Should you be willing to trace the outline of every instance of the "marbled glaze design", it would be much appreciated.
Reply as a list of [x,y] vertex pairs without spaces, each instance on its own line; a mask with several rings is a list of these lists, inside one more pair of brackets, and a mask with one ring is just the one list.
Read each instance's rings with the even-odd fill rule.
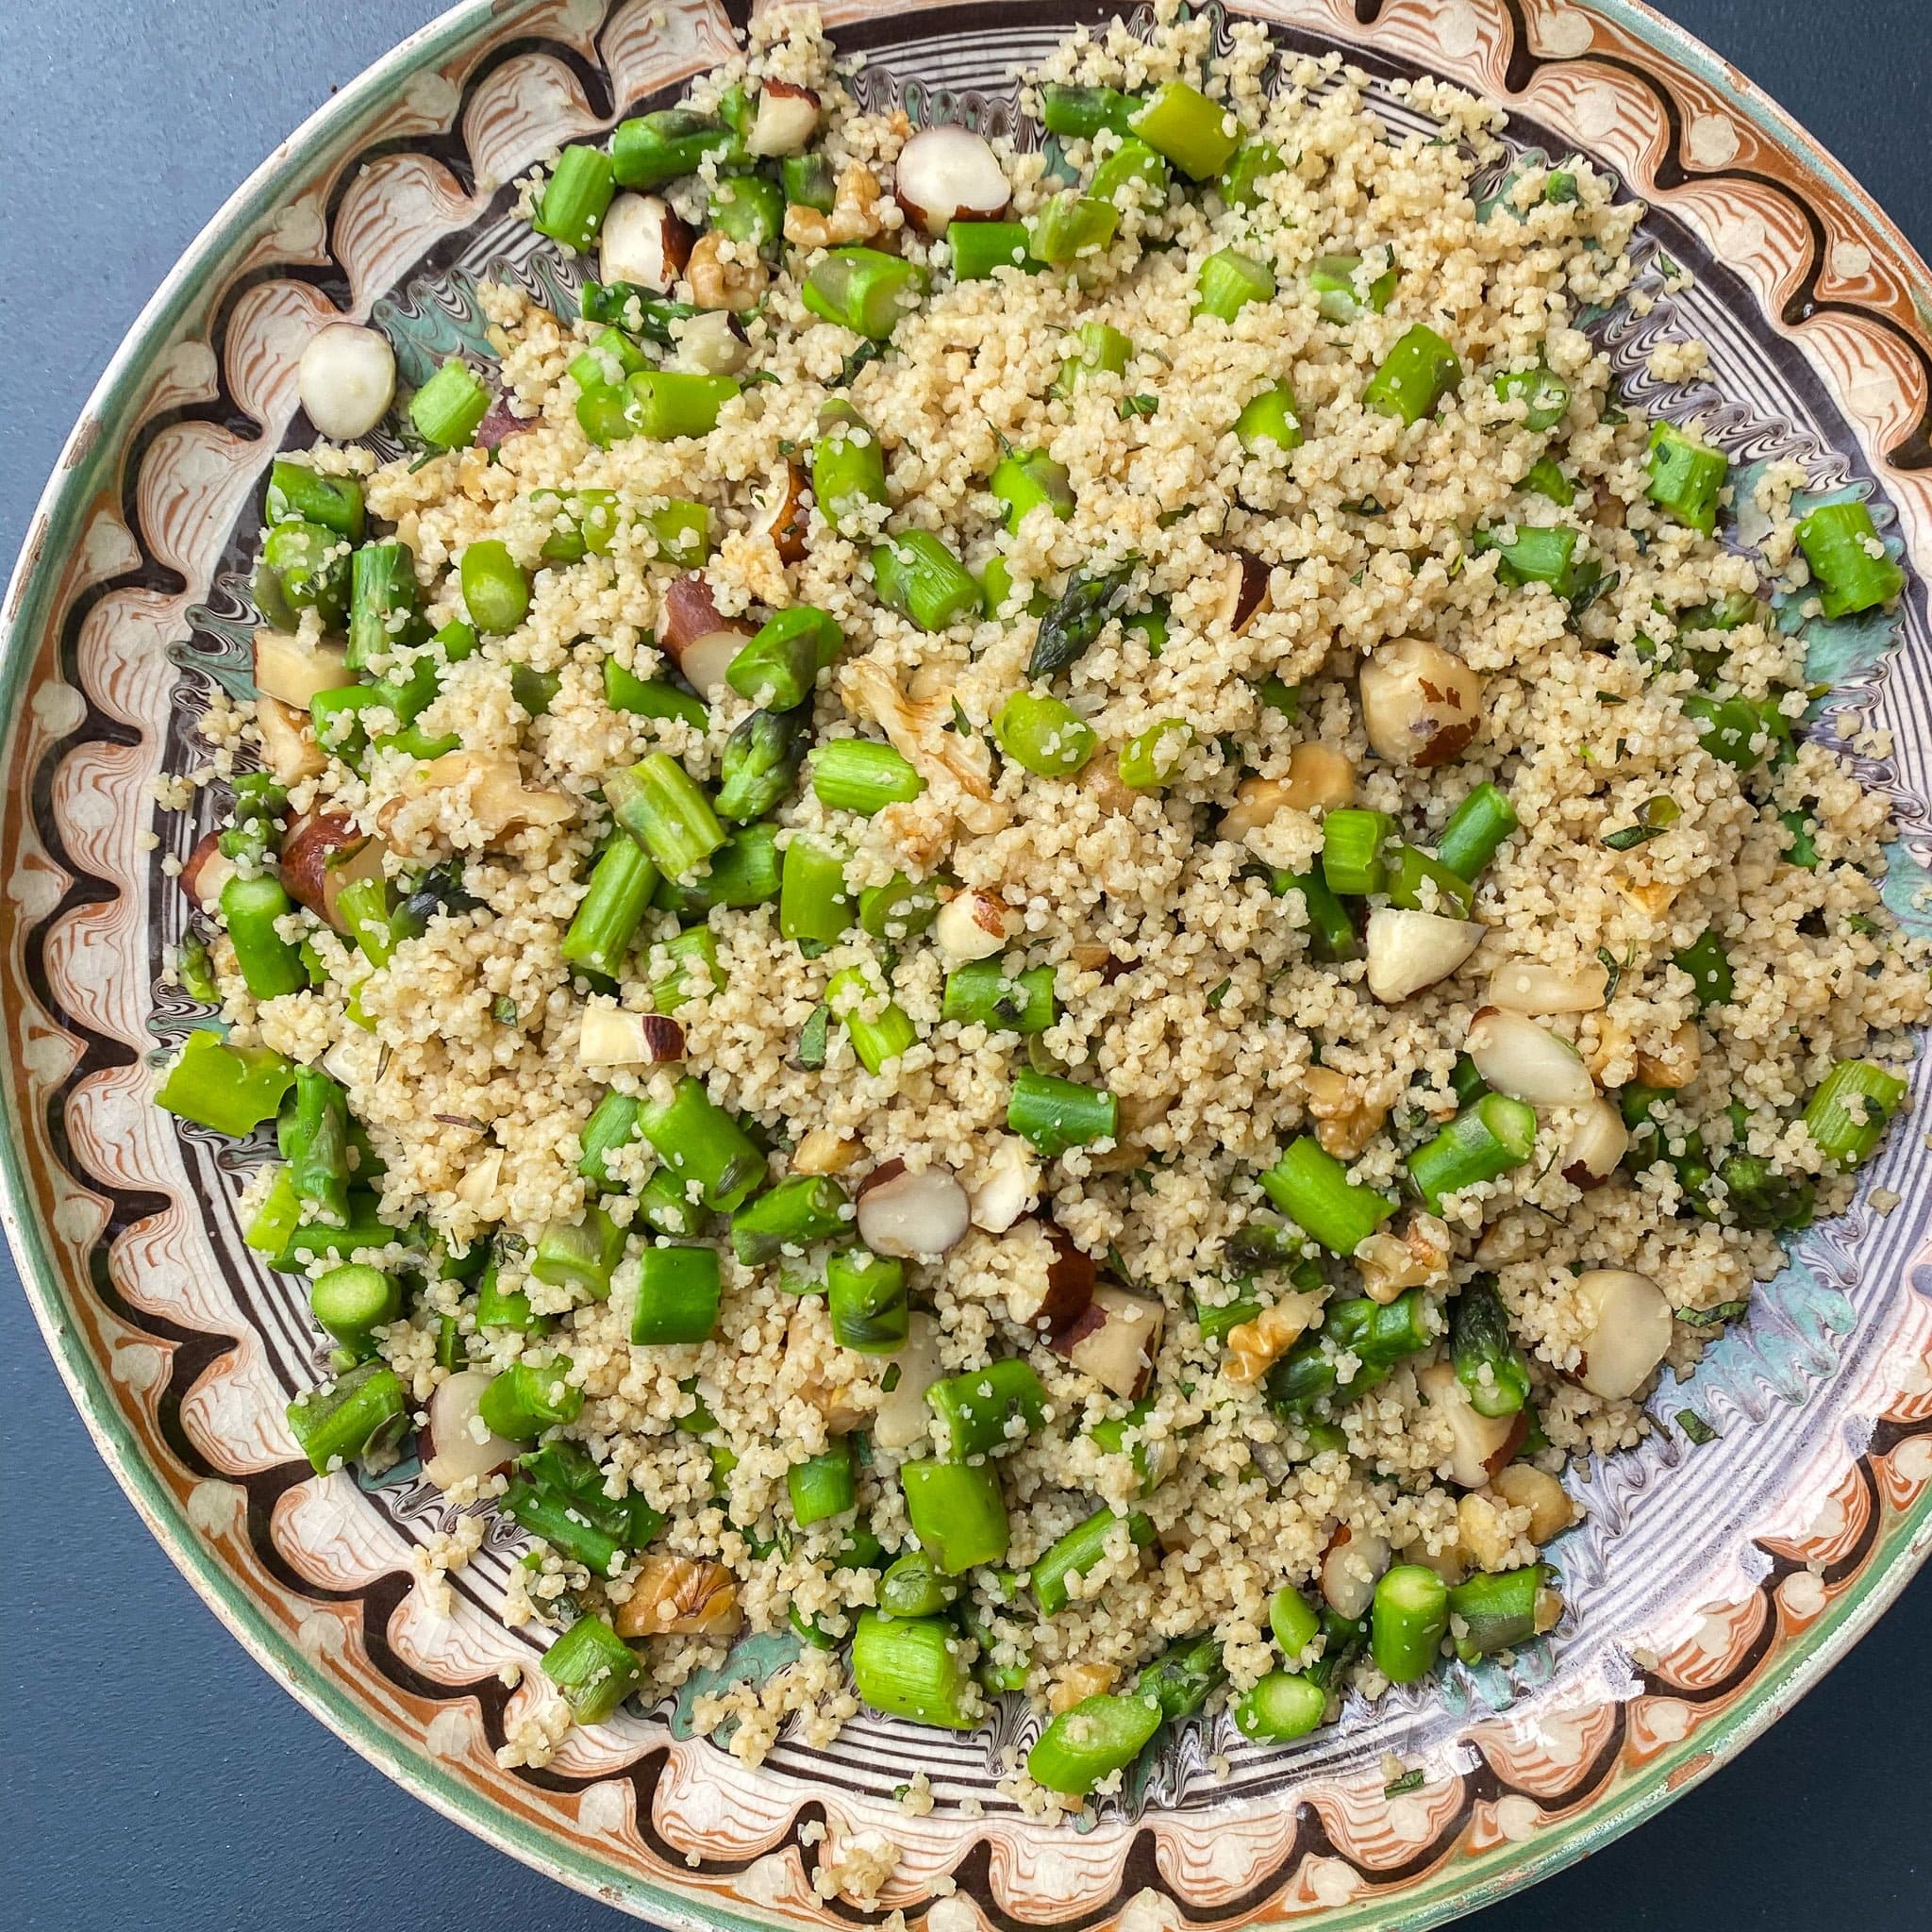
[[[541,1774],[496,1767],[506,1724],[547,1692],[531,1642],[494,1616],[515,1541],[498,1526],[437,1618],[409,1566],[446,1511],[407,1462],[375,1485],[313,1477],[294,1457],[281,1409],[322,1354],[299,1295],[241,1246],[233,1202],[262,1147],[238,1149],[154,1111],[148,1061],[197,1018],[157,976],[181,932],[183,900],[159,867],[202,827],[154,810],[151,780],[199,760],[195,725],[214,684],[246,686],[243,566],[269,453],[308,434],[294,413],[294,366],[309,328],[335,312],[378,322],[412,377],[475,326],[475,276],[516,274],[554,299],[570,282],[508,215],[514,179],[550,148],[670,93],[728,47],[731,20],[710,0],[478,0],[417,35],[291,140],[234,199],[151,306],[92,402],[36,520],[7,605],[8,785],[0,804],[0,1012],[6,1022],[6,1216],[52,1348],[106,1456],[151,1527],[217,1611],[290,1690],[405,1785],[518,1856],[658,1922],[722,1927],[850,1917],[811,1887],[828,1842],[876,1827],[905,1848],[885,1901],[937,1932],[1075,1924],[1139,1931],[1300,1919],[1359,1928],[1432,1924],[1575,1857],[1708,1771],[1773,1718],[1844,1649],[1932,1545],[1932,1204],[1923,1199],[1924,1096],[1872,1177],[1908,1202],[1816,1230],[1688,1386],[1657,1392],[1660,1418],[1693,1407],[1723,1433],[1694,1452],[1674,1432],[1580,1477],[1588,1520],[1557,1548],[1573,1610],[1551,1644],[1396,1695],[1290,1750],[1259,1750],[1197,1720],[1084,1832],[1030,1827],[994,1790],[999,1748],[1033,1735],[1017,1709],[963,1739],[863,1717],[826,1751],[787,1742],[756,1773],[690,1732],[691,1696],[571,1738]],[[1427,68],[1507,103],[1521,148],[1588,151],[1652,206],[1643,242],[1697,270],[1696,287],[1649,314],[1603,317],[1599,334],[1644,408],[1709,411],[1740,465],[1796,457],[1823,491],[1872,494],[1886,533],[1932,575],[1932,288],[1897,230],[1742,78],[1630,0],[1255,0],[1290,47],[1344,50],[1380,81]],[[825,11],[840,40],[871,54],[870,98],[1012,125],[1009,70],[1098,10],[1076,0],[960,7],[837,0]],[[1892,731],[1895,753],[1860,769],[1897,798],[1903,833],[1887,897],[1920,930],[1932,845],[1932,702],[1924,591],[1897,621],[1810,626],[1809,659],[1837,710]],[[1659,390],[1643,364],[1665,328],[1711,341],[1713,385]],[[938,1808],[903,1820],[890,1794],[924,1768]],[[792,1639],[745,1643],[724,1672],[775,1669]],[[1386,1795],[1387,1753],[1424,1773],[1419,1788]]]

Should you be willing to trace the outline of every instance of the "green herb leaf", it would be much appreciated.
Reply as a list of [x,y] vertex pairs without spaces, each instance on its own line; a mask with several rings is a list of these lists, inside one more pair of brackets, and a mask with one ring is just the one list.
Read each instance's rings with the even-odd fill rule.
[[823,1068],[826,1060],[830,1008],[823,1002],[816,1007],[801,1030],[794,1064],[802,1070],[815,1071]]
[[1150,393],[1141,393],[1122,400],[1119,406],[1120,416],[1124,419],[1145,418],[1153,416],[1158,408],[1158,397]]
[[1576,573],[1568,600],[1568,607],[1573,620],[1582,615],[1590,607],[1617,587],[1621,580],[1621,574],[1607,571],[1599,564],[1591,563]]
[[1694,1445],[1703,1446],[1719,1439],[1719,1432],[1694,1411],[1688,1408],[1677,1412],[1675,1420],[1680,1429]]
[[1749,1302],[1742,1300],[1733,1300],[1703,1310],[1686,1309],[1676,1311],[1676,1319],[1692,1326],[1715,1326],[1728,1322],[1746,1313]]
[[885,342],[874,340],[867,340],[859,344],[844,360],[838,375],[828,386],[834,389],[849,387],[865,367],[881,358],[887,351]]
[[1637,813],[1638,824],[1606,835],[1602,842],[1609,849],[1620,852],[1629,850],[1660,834],[1682,816],[1681,808],[1669,796],[1657,796],[1646,801]]
[[1385,1798],[1393,1798],[1421,1788],[1425,1780],[1424,1771],[1418,1768],[1405,1773],[1386,1785],[1384,1789]]
[[516,1024],[519,1017],[519,1008],[514,998],[508,995],[501,995],[492,1002],[491,1014],[497,1024],[508,1026]]

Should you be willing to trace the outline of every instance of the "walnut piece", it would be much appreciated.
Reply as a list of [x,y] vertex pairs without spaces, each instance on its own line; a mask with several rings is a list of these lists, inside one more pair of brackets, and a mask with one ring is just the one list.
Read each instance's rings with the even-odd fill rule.
[[784,220],[785,240],[804,248],[822,248],[867,241],[878,232],[882,225],[877,211],[882,193],[877,178],[866,165],[854,161],[841,173],[836,187],[834,207],[829,214],[801,204],[788,205]]
[[1222,1372],[1230,1382],[1245,1385],[1257,1381],[1301,1338],[1319,1310],[1319,1296],[1290,1292],[1248,1321],[1235,1325],[1227,1334]]
[[1383,1306],[1393,1302],[1406,1289],[1437,1285],[1448,1278],[1452,1239],[1447,1225],[1436,1217],[1418,1211],[1400,1235],[1381,1231],[1360,1245],[1355,1257],[1364,1293]]
[[1073,1665],[1048,1694],[1049,1709],[1057,1715],[1071,1709],[1088,1697],[1108,1692],[1118,1678],[1118,1667],[1109,1663],[1086,1662]]
[[1315,1123],[1315,1138],[1324,1150],[1340,1160],[1352,1160],[1363,1151],[1387,1119],[1388,1103],[1372,1100],[1357,1083],[1331,1068],[1311,1065],[1303,1076],[1307,1113]]
[[735,1634],[741,1624],[736,1586],[728,1570],[721,1563],[661,1554],[645,1557],[630,1597],[614,1610],[613,1626],[625,1639],[674,1634],[721,1637]]
[[[740,311],[756,307],[769,285],[769,273],[744,244],[737,244],[716,230],[708,232],[693,244],[685,273],[694,303],[705,309]],[[725,259],[724,250],[731,249],[731,259]]]

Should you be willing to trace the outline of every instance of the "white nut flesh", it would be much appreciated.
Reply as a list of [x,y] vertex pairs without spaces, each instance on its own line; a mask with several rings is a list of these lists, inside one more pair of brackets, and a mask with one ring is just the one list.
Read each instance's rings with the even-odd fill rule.
[[934,1167],[915,1172],[901,1171],[889,1179],[859,1193],[855,1216],[859,1238],[876,1254],[906,1259],[930,1258],[944,1254],[964,1239],[971,1224],[969,1200],[965,1191],[951,1174]]
[[317,431],[329,441],[343,441],[366,436],[381,423],[393,401],[396,384],[396,360],[389,341],[378,330],[352,324],[337,323],[325,326],[306,344],[297,371],[297,392],[303,408]]
[[949,964],[955,965],[994,957],[1006,947],[1008,931],[1008,912],[1002,900],[987,892],[973,891],[960,892],[940,908],[933,928],[936,944]]
[[1497,967],[1492,974],[1486,1004],[1523,1013],[1547,1016],[1600,1010],[1605,1005],[1608,983],[1607,968],[1594,960],[1563,970],[1535,961],[1513,960]]
[[254,680],[259,691],[297,709],[308,710],[316,694],[355,684],[358,675],[347,668],[344,646],[320,641],[314,643],[267,628],[258,628],[253,636]]
[[1663,1359],[1673,1336],[1673,1309],[1653,1278],[1631,1270],[1594,1270],[1576,1279],[1574,1291],[1588,1322],[1578,1379],[1586,1390],[1607,1399],[1627,1399],[1640,1391]]
[[1026,1142],[1014,1136],[1001,1137],[970,1195],[972,1224],[985,1232],[996,1234],[1007,1232],[1035,1206],[1041,1181],[1039,1161]]
[[920,130],[901,149],[895,171],[895,194],[902,208],[928,238],[941,239],[952,220],[990,220],[998,217],[1009,204],[1010,189],[996,154],[984,138],[960,125],[948,125]]
[[1452,1364],[1440,1361],[1421,1373],[1417,1383],[1429,1405],[1447,1423],[1452,1443],[1449,1472],[1451,1481],[1464,1490],[1480,1489],[1509,1462],[1527,1430],[1527,1416],[1522,1412],[1495,1418],[1483,1416],[1475,1408]]
[[429,1441],[434,1452],[423,1462],[423,1474],[436,1488],[444,1491],[466,1480],[479,1479],[508,1466],[520,1452],[519,1446],[492,1433],[480,1418],[480,1400],[494,1376],[487,1371],[468,1370],[454,1374],[437,1387],[427,1405]]
[[1597,1097],[1594,1084],[1576,1047],[1524,1015],[1494,1007],[1482,1008],[1474,1016],[1466,1042],[1467,1052],[1485,1082],[1495,1091],[1536,1107],[1585,1106]]
[[1475,951],[1487,929],[1481,924],[1421,911],[1386,908],[1372,912],[1366,929],[1367,985],[1374,997],[1388,1005],[1400,1002],[1455,974]]
[[1585,1190],[1604,1184],[1615,1172],[1630,1146],[1630,1133],[1619,1108],[1607,1098],[1598,1096],[1584,1108],[1566,1143],[1560,1161],[1560,1173],[1573,1186]]
[[810,89],[770,78],[762,86],[745,147],[754,157],[766,158],[797,155],[808,146],[817,126],[821,104],[818,94]]
[[908,1341],[891,1357],[899,1374],[891,1388],[881,1396],[870,1426],[874,1443],[898,1454],[926,1441],[932,1415],[925,1399],[927,1390],[944,1374],[939,1353],[939,1324],[935,1317],[916,1310],[909,1316]]
[[1367,1615],[1373,1602],[1375,1582],[1389,1569],[1392,1555],[1389,1541],[1379,1535],[1351,1530],[1345,1526],[1340,1530],[1323,1558],[1319,1574],[1320,1589],[1324,1601],[1339,1616],[1354,1621]]
[[600,279],[607,283],[623,281],[659,294],[671,290],[687,264],[694,237],[660,196],[625,192],[616,196],[606,214],[599,237]]
[[257,699],[257,723],[268,769],[285,789],[322,775],[328,761],[312,736],[307,732],[307,714],[265,693]]
[[594,1004],[587,1008],[580,1027],[578,1058],[585,1069],[660,1064],[682,1059],[685,1048],[683,1029],[676,1021],[665,1015],[631,1012],[607,1004]]
[[679,660],[679,671],[696,692],[708,703],[716,701],[729,690],[726,674],[732,662],[749,641],[745,633],[733,628],[708,633],[688,645]]
[[1361,666],[1357,683],[1365,732],[1375,753],[1392,762],[1426,768],[1448,762],[1467,749],[1480,728],[1484,682],[1479,675],[1445,650],[1421,640],[1406,639],[1380,647]]
[[1108,1284],[1095,1287],[1090,1306],[1052,1344],[1069,1362],[1116,1394],[1131,1400],[1141,1391],[1151,1374],[1165,1320],[1162,1307]]
[[669,365],[678,370],[714,375],[737,375],[750,359],[750,345],[741,323],[729,311],[715,308],[673,325],[675,350]]
[[211,915],[218,910],[222,890],[237,874],[238,866],[219,850],[218,834],[211,831],[200,841],[183,866],[180,875],[181,887],[193,903]]
[[1530,1519],[1525,1531],[1531,1541],[1540,1547],[1566,1529],[1574,1519],[1574,1507],[1557,1478],[1529,1463],[1517,1461],[1497,1471],[1490,1487],[1509,1505],[1528,1509]]

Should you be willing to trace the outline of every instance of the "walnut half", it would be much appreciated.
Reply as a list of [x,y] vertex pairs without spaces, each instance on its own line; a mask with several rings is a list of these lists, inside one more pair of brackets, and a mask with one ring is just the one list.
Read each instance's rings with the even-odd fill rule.
[[663,1635],[729,1636],[736,1633],[741,1623],[736,1586],[724,1566],[714,1561],[655,1554],[644,1558],[630,1597],[614,1610],[613,1626],[625,1639]]
[[1230,1382],[1246,1385],[1257,1381],[1297,1342],[1319,1310],[1319,1296],[1290,1292],[1248,1321],[1228,1330],[1222,1372]]
[[1308,1115],[1315,1124],[1315,1138],[1324,1150],[1338,1159],[1350,1161],[1362,1153],[1386,1120],[1389,1109],[1387,1103],[1371,1100],[1360,1086],[1329,1067],[1310,1066],[1303,1077]]
[[734,242],[715,229],[705,234],[693,244],[685,271],[694,303],[704,309],[740,311],[755,308],[769,285],[769,273],[747,244]]
[[1408,1288],[1433,1286],[1448,1278],[1452,1239],[1447,1225],[1437,1217],[1418,1212],[1400,1235],[1380,1232],[1362,1243],[1355,1257],[1364,1293],[1379,1304],[1388,1305]]

